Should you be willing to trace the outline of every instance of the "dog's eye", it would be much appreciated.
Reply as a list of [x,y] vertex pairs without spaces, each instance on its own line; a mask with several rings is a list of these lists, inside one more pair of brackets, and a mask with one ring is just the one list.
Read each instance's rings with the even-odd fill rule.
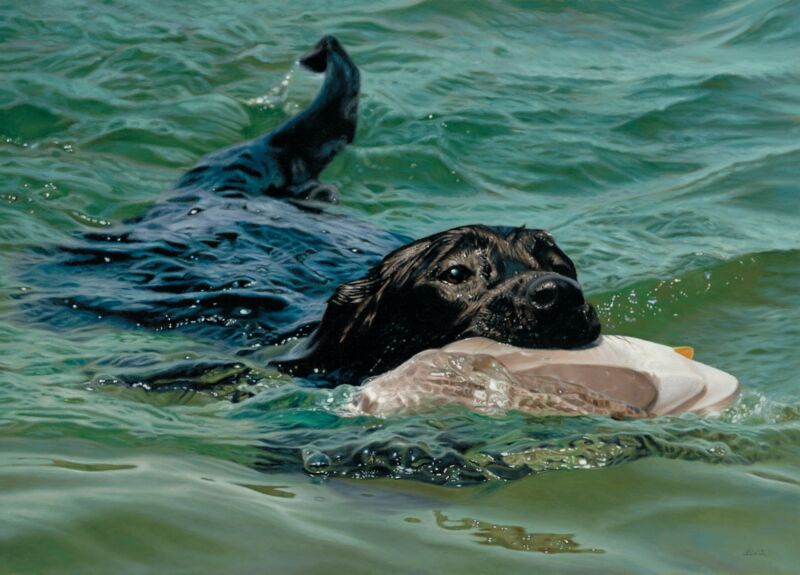
[[458,264],[450,267],[440,274],[438,279],[449,284],[460,284],[472,277],[474,274],[472,270],[463,265]]

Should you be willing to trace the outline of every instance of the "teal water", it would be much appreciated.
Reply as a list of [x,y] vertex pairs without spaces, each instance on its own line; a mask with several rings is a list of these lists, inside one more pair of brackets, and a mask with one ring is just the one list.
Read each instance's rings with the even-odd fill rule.
[[[200,573],[437,572],[672,573],[796,573],[800,499],[800,353],[800,3],[763,0],[720,2],[358,2],[219,2],[36,2],[0,4],[0,545],[1,573]],[[134,355],[156,365],[219,353],[219,348],[186,332],[148,332],[102,322],[65,332],[27,321],[18,309],[19,297],[38,288],[20,281],[14,264],[28,251],[141,214],[202,154],[267,131],[309,103],[320,83],[293,61],[324,33],[337,34],[362,70],[362,101],[358,138],[323,174],[342,192],[339,212],[415,238],[464,222],[550,228],[575,262],[609,332],[697,348],[697,358],[740,377],[743,396],[717,419],[686,416],[625,422],[596,418],[482,417],[452,409],[427,418],[347,419],[336,413],[348,390],[310,392],[266,369],[249,386],[260,394],[236,405],[207,394],[154,393],[101,383],[115,375],[115,358]],[[431,485],[415,479],[411,448],[454,461]],[[366,480],[358,463],[376,459],[400,479]],[[321,476],[308,463],[329,460]]]

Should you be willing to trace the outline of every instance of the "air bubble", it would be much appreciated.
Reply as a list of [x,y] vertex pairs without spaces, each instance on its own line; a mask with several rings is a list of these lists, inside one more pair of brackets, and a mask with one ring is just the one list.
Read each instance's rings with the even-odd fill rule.
[[303,452],[303,464],[304,468],[308,473],[317,474],[321,474],[326,472],[330,469],[332,462],[329,456],[321,452],[316,451],[307,450]]

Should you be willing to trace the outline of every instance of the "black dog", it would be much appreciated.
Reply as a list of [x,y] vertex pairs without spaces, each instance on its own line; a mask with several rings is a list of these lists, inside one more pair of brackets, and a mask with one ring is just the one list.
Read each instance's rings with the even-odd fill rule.
[[[475,226],[457,228],[404,245],[409,240],[322,212],[307,200],[334,201],[334,188],[318,182],[319,173],[355,135],[360,73],[335,37],[324,37],[300,63],[327,76],[320,93],[306,110],[265,136],[210,155],[180,178],[171,197],[114,233],[87,235],[65,250],[57,265],[55,288],[72,310],[84,310],[96,315],[121,317],[159,329],[191,326],[194,333],[216,331],[227,340],[246,346],[273,344],[294,335],[312,335],[275,365],[293,375],[321,377],[328,384],[355,380],[390,369],[420,351],[471,336],[482,336],[525,347],[573,347],[587,344],[599,336],[600,326],[593,308],[584,299],[573,264],[546,231]],[[324,299],[340,284],[323,312]],[[374,265],[365,277],[355,280],[368,265]],[[378,257],[393,249],[381,262]]]

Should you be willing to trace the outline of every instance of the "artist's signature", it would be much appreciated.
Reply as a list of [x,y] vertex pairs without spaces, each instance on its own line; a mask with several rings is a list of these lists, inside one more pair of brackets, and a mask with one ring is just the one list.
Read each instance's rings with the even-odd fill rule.
[[744,556],[766,556],[768,552],[764,549],[751,548],[747,548],[743,553]]

